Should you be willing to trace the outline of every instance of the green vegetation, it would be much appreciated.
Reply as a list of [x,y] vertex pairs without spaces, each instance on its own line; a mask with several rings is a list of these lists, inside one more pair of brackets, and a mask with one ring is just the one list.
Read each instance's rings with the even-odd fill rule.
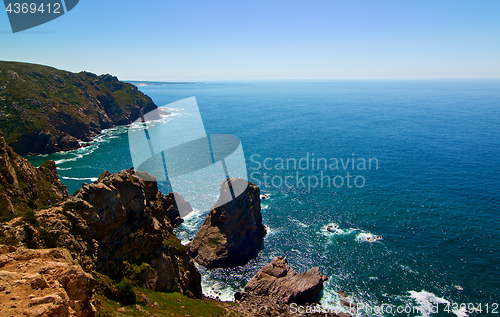
[[[96,134],[102,129],[115,125],[120,125],[130,123],[133,116],[137,116],[140,108],[153,109],[155,106],[151,99],[143,94],[132,84],[120,82],[117,78],[110,75],[103,75],[99,76],[87,72],[73,73],[46,66],[26,63],[0,61],[0,126],[3,132],[7,143],[12,146],[20,154],[54,152],[57,148],[38,144],[34,149],[36,139],[39,144],[43,138],[47,142],[52,138],[59,139],[66,134],[75,138],[71,143],[73,147],[78,147],[76,139],[86,140]],[[17,141],[24,144],[16,146]],[[107,118],[103,118],[104,113]]]
[[123,262],[124,266],[124,275],[129,279],[133,281],[137,281],[144,282],[143,280],[145,275],[148,271],[153,271],[154,273],[154,269],[147,263],[135,264],[130,264],[129,262],[125,261]]
[[182,244],[178,238],[173,234],[169,232],[168,237],[168,239],[166,239],[162,242],[165,249],[168,249],[169,244],[170,245],[174,247],[181,253],[186,252],[187,248],[183,245]]
[[120,300],[121,305],[126,305],[135,304],[136,300],[136,296],[135,294],[133,285],[131,281],[125,278],[121,281],[121,282],[117,284],[117,295]]
[[15,215],[10,209],[9,211],[10,200],[2,193],[0,193],[0,222],[3,222],[11,220]]
[[151,315],[162,316],[194,316],[199,317],[222,316],[239,316],[229,308],[234,304],[232,303],[223,303],[209,299],[194,299],[179,293],[170,293],[158,292],[148,289],[137,287],[133,289],[139,302],[141,294],[145,295],[154,303],[158,303],[159,308],[152,306],[148,306],[143,303],[139,303],[140,310],[134,305],[122,307],[119,302],[111,300],[100,294],[96,295],[100,301],[100,305],[97,308],[98,312],[97,316],[107,317],[112,316],[143,316],[147,314],[144,311]]

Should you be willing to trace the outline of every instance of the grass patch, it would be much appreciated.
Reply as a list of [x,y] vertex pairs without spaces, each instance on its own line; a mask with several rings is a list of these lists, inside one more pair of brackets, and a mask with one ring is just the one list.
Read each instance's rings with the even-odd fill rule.
[[169,245],[171,245],[175,247],[180,253],[183,253],[187,251],[187,248],[181,244],[180,240],[174,235],[169,232],[168,235],[168,239],[165,239],[162,243],[165,249],[167,249]]
[[[156,292],[152,290],[138,287],[134,289],[138,299],[142,293],[150,298],[152,302],[158,302],[160,309],[140,303],[140,308],[145,311],[150,315],[163,316],[192,316],[201,317],[224,316],[239,316],[234,311],[224,308],[222,303],[209,299],[194,299],[186,296],[180,293],[172,293]],[[97,308],[98,312],[97,316],[105,317],[112,316],[143,316],[148,315],[138,309],[135,305],[125,306],[125,308],[118,311],[122,307],[119,303],[106,298],[104,295],[97,295],[101,305]]]

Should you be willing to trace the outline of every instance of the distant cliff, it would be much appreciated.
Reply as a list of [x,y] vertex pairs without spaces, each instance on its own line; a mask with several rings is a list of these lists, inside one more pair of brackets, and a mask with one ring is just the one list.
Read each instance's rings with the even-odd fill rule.
[[139,117],[141,112],[146,113],[156,108],[152,100],[137,89],[134,85],[122,82],[110,75],[103,75],[99,76],[87,72],[73,73],[45,66],[25,63],[0,61],[0,128],[3,132],[6,141],[19,155],[36,154],[44,154],[73,149],[80,147],[79,141],[89,141],[102,130],[117,125],[129,124]]

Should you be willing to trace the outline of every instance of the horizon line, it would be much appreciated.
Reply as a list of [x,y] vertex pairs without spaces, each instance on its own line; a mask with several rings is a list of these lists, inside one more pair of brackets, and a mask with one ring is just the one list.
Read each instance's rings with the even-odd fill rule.
[[500,76],[493,77],[349,77],[327,78],[216,78],[194,79],[146,79],[142,80],[138,79],[119,79],[120,81],[127,82],[161,83],[174,84],[202,84],[206,82],[225,81],[366,81],[403,80],[500,80]]

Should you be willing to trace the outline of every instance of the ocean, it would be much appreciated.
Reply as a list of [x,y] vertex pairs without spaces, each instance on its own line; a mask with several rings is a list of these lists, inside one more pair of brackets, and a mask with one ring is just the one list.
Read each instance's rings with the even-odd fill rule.
[[[262,201],[262,217],[268,231],[262,251],[244,267],[208,270],[200,266],[205,294],[230,300],[258,270],[276,256],[282,255],[298,273],[316,266],[328,277],[320,301],[324,307],[344,311],[337,291],[349,293],[348,301],[358,303],[358,316],[500,316],[500,200],[500,80],[355,80],[350,81],[242,81],[140,86],[140,90],[151,97],[159,107],[195,95],[206,132],[210,134],[231,134],[239,137],[245,154],[249,180],[257,184],[269,198]],[[28,158],[36,167],[49,159],[56,161],[59,175],[71,194],[85,182],[93,182],[105,169],[114,172],[132,167],[126,126],[103,131],[90,146],[78,150]],[[195,210],[175,232],[185,244],[194,236],[209,210]],[[184,109],[170,109],[173,121]]]

